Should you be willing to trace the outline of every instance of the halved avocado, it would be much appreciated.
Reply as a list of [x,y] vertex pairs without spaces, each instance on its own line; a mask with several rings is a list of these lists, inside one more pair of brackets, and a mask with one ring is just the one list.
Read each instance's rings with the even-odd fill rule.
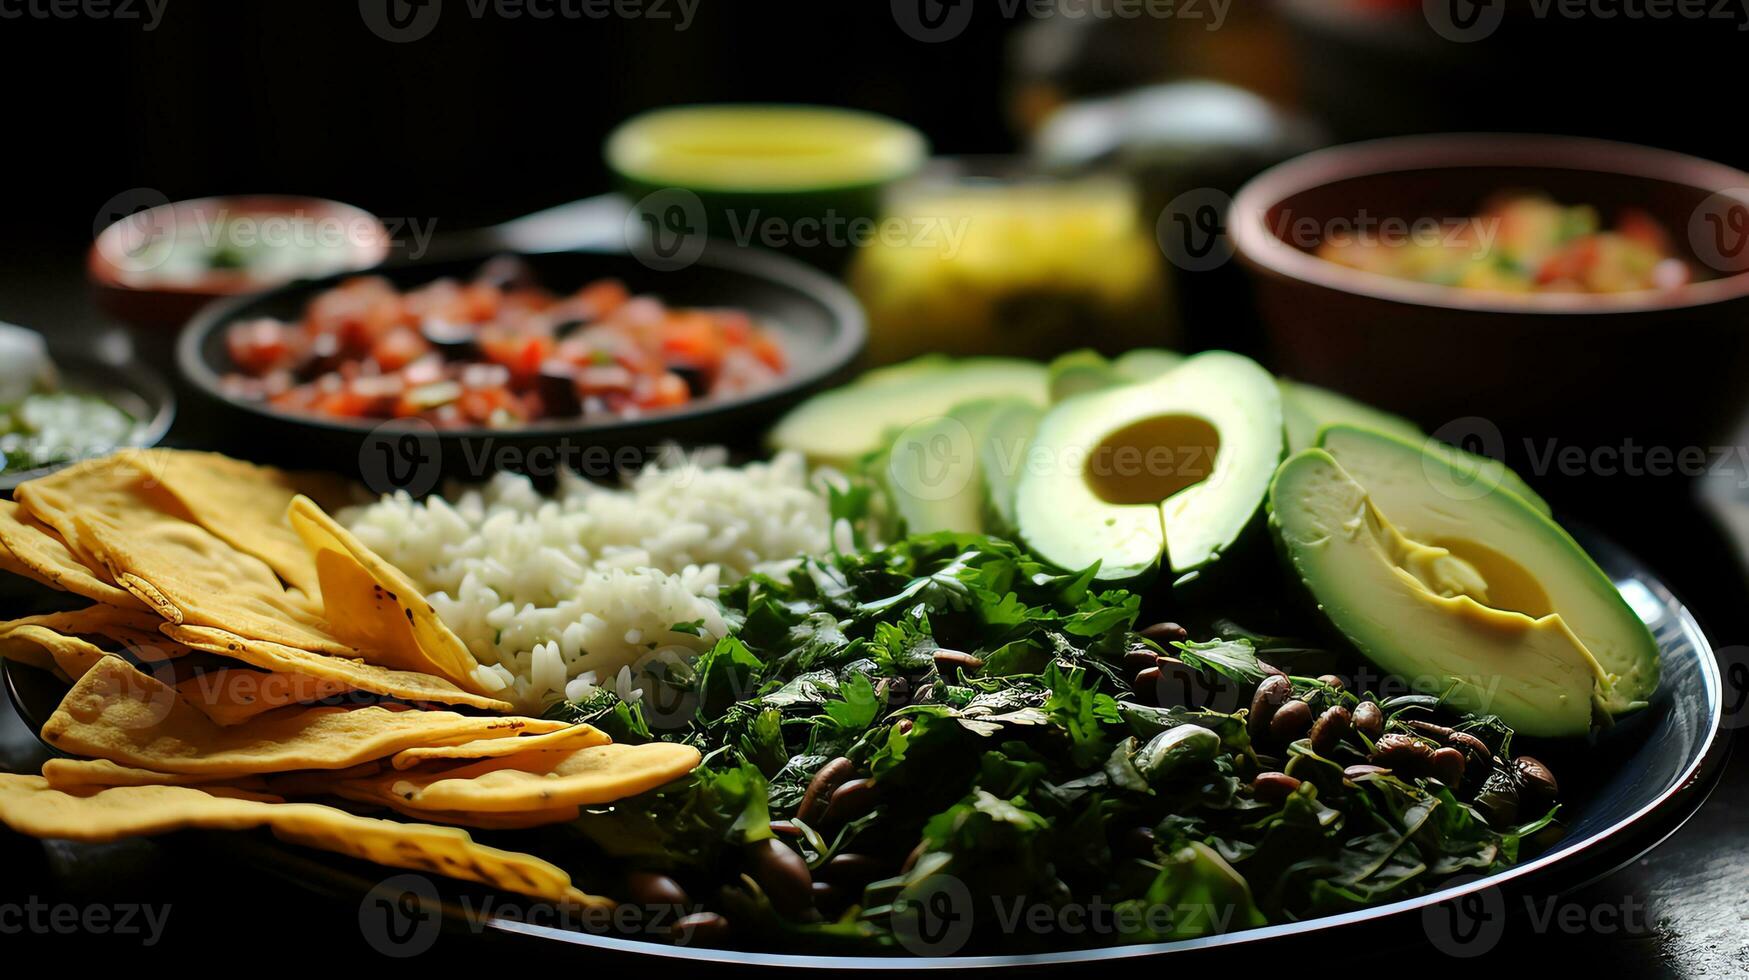
[[1295,452],[1316,445],[1317,432],[1327,425],[1347,423],[1369,427],[1411,439],[1419,438],[1423,433],[1415,424],[1399,416],[1388,413],[1327,389],[1308,384],[1282,379],[1279,383],[1281,389],[1289,452]]
[[[1332,455],[1318,448],[1292,455],[1277,471],[1269,493],[1270,525],[1294,576],[1304,583],[1324,615],[1368,660],[1424,692],[1443,696],[1460,709],[1495,714],[1520,733],[1541,736],[1583,735],[1591,727],[1593,699],[1608,693],[1609,678],[1560,613],[1530,614],[1487,604],[1473,593],[1495,585],[1461,553],[1407,536]],[[1520,501],[1513,501],[1522,512],[1533,513]]]
[[1143,382],[1152,381],[1181,365],[1185,359],[1185,355],[1161,348],[1136,348],[1113,359],[1112,367],[1119,376],[1130,382]]
[[1611,695],[1602,706],[1613,715],[1641,708],[1656,688],[1659,676],[1658,650],[1654,638],[1608,577],[1563,528],[1515,492],[1506,480],[1482,478],[1463,460],[1453,461],[1447,454],[1379,432],[1350,426],[1331,426],[1321,434],[1322,447],[1361,485],[1381,513],[1411,539],[1446,549],[1477,569],[1487,584],[1486,595],[1476,597],[1488,605],[1539,617],[1558,613],[1610,678]]
[[[1403,436],[1396,432],[1362,424],[1337,423],[1320,430],[1316,444],[1341,458],[1337,450],[1369,434],[1375,434],[1395,439],[1399,443],[1407,442],[1422,451],[1432,454],[1461,474],[1461,483],[1447,484],[1453,487],[1499,488],[1514,494],[1545,516],[1552,514],[1552,507],[1522,477],[1499,461],[1425,436]],[[1422,475],[1430,478],[1444,471]]]
[[1165,553],[1170,571],[1181,574],[1206,567],[1233,546],[1260,511],[1271,475],[1283,452],[1280,398],[1273,377],[1247,358],[1219,350],[1194,356],[1155,381],[1083,394],[1053,407],[1040,423],[1028,468],[1020,479],[1016,510],[1021,537],[1036,555],[1062,568],[1079,569],[1100,563],[1099,579],[1120,582],[1152,573]]
[[858,383],[824,392],[799,405],[777,423],[768,438],[773,450],[797,450],[816,462],[846,467],[883,448],[894,432],[923,420],[944,415],[957,405],[971,401],[1011,396],[1039,406],[1048,405],[1048,375],[1044,366],[1028,360],[993,358],[968,358],[943,367],[931,359],[903,371],[900,366],[886,368],[880,378],[868,384]]

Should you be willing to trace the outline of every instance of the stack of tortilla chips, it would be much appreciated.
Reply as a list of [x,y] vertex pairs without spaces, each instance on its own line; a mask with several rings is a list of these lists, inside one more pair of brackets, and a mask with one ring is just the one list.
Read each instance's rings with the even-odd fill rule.
[[[608,901],[577,890],[565,872],[540,858],[477,844],[460,826],[504,831],[566,822],[584,806],[610,803],[684,777],[701,761],[696,749],[675,744],[619,745],[593,727],[515,716],[478,684],[475,660],[403,573],[368,550],[315,502],[342,500],[344,486],[204,453],[149,449],[88,461],[17,488],[16,502],[0,501],[0,569],[91,600],[84,608],[0,623],[0,656],[57,673],[73,686],[40,735],[70,757],[49,761],[40,776],[0,775],[0,823],[35,836],[92,841],[190,828],[268,828],[285,840],[398,867],[417,868],[553,901],[598,904]],[[374,809],[451,826],[360,816],[355,809]],[[335,798],[347,808],[288,799]]]

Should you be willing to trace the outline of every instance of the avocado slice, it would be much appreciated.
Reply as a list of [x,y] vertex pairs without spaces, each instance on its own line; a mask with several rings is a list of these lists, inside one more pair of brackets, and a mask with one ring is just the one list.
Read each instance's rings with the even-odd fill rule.
[[1459,472],[1461,479],[1450,485],[1457,488],[1472,488],[1469,493],[1478,494],[1483,490],[1496,487],[1514,494],[1545,516],[1552,514],[1552,508],[1523,478],[1499,461],[1425,436],[1403,436],[1396,432],[1362,424],[1335,423],[1320,430],[1315,445],[1329,450],[1340,459],[1339,447],[1355,445],[1370,433],[1390,438],[1400,444],[1407,442],[1417,449],[1434,455]]
[[1232,546],[1261,510],[1268,483],[1283,450],[1281,405],[1274,379],[1251,360],[1232,353],[1217,351],[1196,355],[1155,381],[1090,392],[1052,407],[1040,422],[1027,468],[1018,485],[1016,512],[1021,537],[1037,556],[1062,568],[1079,569],[1099,563],[1099,580],[1124,581],[1152,573],[1165,553],[1171,571],[1182,574],[1210,565]]
[[1477,568],[1488,583],[1488,603],[1538,617],[1557,612],[1611,678],[1611,695],[1602,706],[1612,715],[1642,707],[1659,683],[1659,659],[1655,639],[1606,575],[1563,528],[1515,492],[1511,482],[1479,474],[1463,460],[1390,435],[1353,426],[1331,426],[1322,431],[1321,445],[1364,489],[1379,510],[1409,538],[1449,550]]
[[1282,379],[1280,385],[1290,453],[1314,446],[1318,432],[1326,425],[1345,423],[1365,426],[1413,440],[1422,438],[1422,432],[1415,424],[1399,416],[1382,411],[1330,390],[1309,384]]
[[1051,403],[1056,403],[1080,394],[1127,382],[1103,356],[1087,348],[1062,355],[1052,361],[1048,367]]
[[846,467],[886,446],[892,433],[922,420],[944,415],[957,405],[981,399],[1010,396],[1041,406],[1048,404],[1048,376],[1045,367],[1032,361],[992,357],[963,359],[945,367],[931,358],[904,370],[902,365],[884,369],[882,375],[868,384],[856,383],[814,396],[784,416],[768,437],[773,450],[796,450],[816,462]]
[[1535,615],[1486,605],[1475,593],[1493,591],[1493,584],[1462,555],[1405,534],[1331,454],[1314,447],[1291,456],[1277,471],[1269,492],[1270,526],[1295,577],[1304,583],[1328,620],[1370,661],[1425,692],[1440,695],[1460,709],[1495,714],[1521,734],[1543,736],[1583,735],[1590,728],[1594,695],[1610,683],[1603,670],[1559,613]]
[[898,432],[888,452],[882,456],[878,471],[895,510],[910,534],[945,532],[974,534],[983,532],[985,503],[980,447],[984,444],[999,404],[987,400],[954,407],[948,414],[917,422]]
[[996,402],[983,442],[979,447],[986,509],[985,526],[988,532],[1011,538],[1018,538],[1018,521],[1016,511],[1018,486],[1029,457],[1029,451],[1044,413],[1041,408],[1019,399],[1004,399]]
[[1079,350],[1060,356],[1050,364],[1050,393],[1053,404],[1085,392],[1119,385],[1151,381],[1182,364],[1185,356],[1160,348],[1137,348],[1109,361],[1091,349]]

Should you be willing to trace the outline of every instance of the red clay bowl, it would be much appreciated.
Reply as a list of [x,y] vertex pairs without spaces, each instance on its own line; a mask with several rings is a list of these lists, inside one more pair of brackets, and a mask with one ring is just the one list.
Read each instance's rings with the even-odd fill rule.
[[[143,326],[178,327],[213,299],[257,292],[291,281],[374,267],[384,261],[390,250],[391,236],[379,218],[352,205],[308,196],[249,195],[195,199],[164,204],[121,218],[100,232],[87,254],[87,271],[102,307],[120,319]],[[231,255],[256,254],[259,264],[212,263],[204,259],[222,247]]]
[[[1240,190],[1228,220],[1237,253],[1252,275],[1273,363],[1285,375],[1334,388],[1411,417],[1432,429],[1470,415],[1489,419],[1510,437],[1556,437],[1568,443],[1618,446],[1630,438],[1650,445],[1691,446],[1730,431],[1749,404],[1749,173],[1673,152],[1597,140],[1548,136],[1440,135],[1359,143],[1308,154],[1264,172]],[[1669,230],[1678,251],[1709,277],[1672,290],[1639,293],[1510,295],[1415,282],[1351,269],[1316,257],[1305,229],[1340,227],[1343,221],[1472,216],[1489,195],[1508,189],[1544,190],[1562,203],[1595,205],[1610,224],[1621,207],[1642,208]]]

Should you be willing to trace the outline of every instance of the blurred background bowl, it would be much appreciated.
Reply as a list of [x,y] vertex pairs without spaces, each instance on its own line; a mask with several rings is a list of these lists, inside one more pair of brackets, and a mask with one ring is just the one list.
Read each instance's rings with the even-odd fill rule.
[[[1318,151],[1270,169],[1247,184],[1236,197],[1228,222],[1238,254],[1252,275],[1270,358],[1282,374],[1334,388],[1412,418],[1434,431],[1458,419],[1480,416],[1511,438],[1559,438],[1562,445],[1621,446],[1628,439],[1659,446],[1695,446],[1732,431],[1749,399],[1749,174],[1691,156],[1620,143],[1562,136],[1443,135],[1382,140]],[[1676,252],[1702,272],[1700,280],[1670,291],[1612,294],[1503,294],[1397,279],[1341,266],[1314,256],[1299,229],[1341,227],[1352,222],[1472,216],[1490,196],[1506,190],[1544,191],[1569,204],[1591,204],[1609,221],[1623,208],[1643,209],[1670,233]]]
[[176,327],[216,298],[256,292],[298,279],[366,269],[386,260],[392,239],[382,220],[359,208],[322,198],[281,195],[248,195],[204,198],[159,204],[121,216],[100,232],[88,251],[86,267],[101,307],[126,322],[145,327]]
[[[99,397],[127,413],[136,423],[126,447],[144,448],[158,445],[168,433],[176,416],[177,402],[170,385],[154,370],[124,351],[106,352],[100,344],[95,351],[82,353],[52,348],[51,354],[64,391]],[[0,472],[0,495],[9,498],[13,489],[27,480],[45,476],[75,461],[69,461],[20,470]]]

